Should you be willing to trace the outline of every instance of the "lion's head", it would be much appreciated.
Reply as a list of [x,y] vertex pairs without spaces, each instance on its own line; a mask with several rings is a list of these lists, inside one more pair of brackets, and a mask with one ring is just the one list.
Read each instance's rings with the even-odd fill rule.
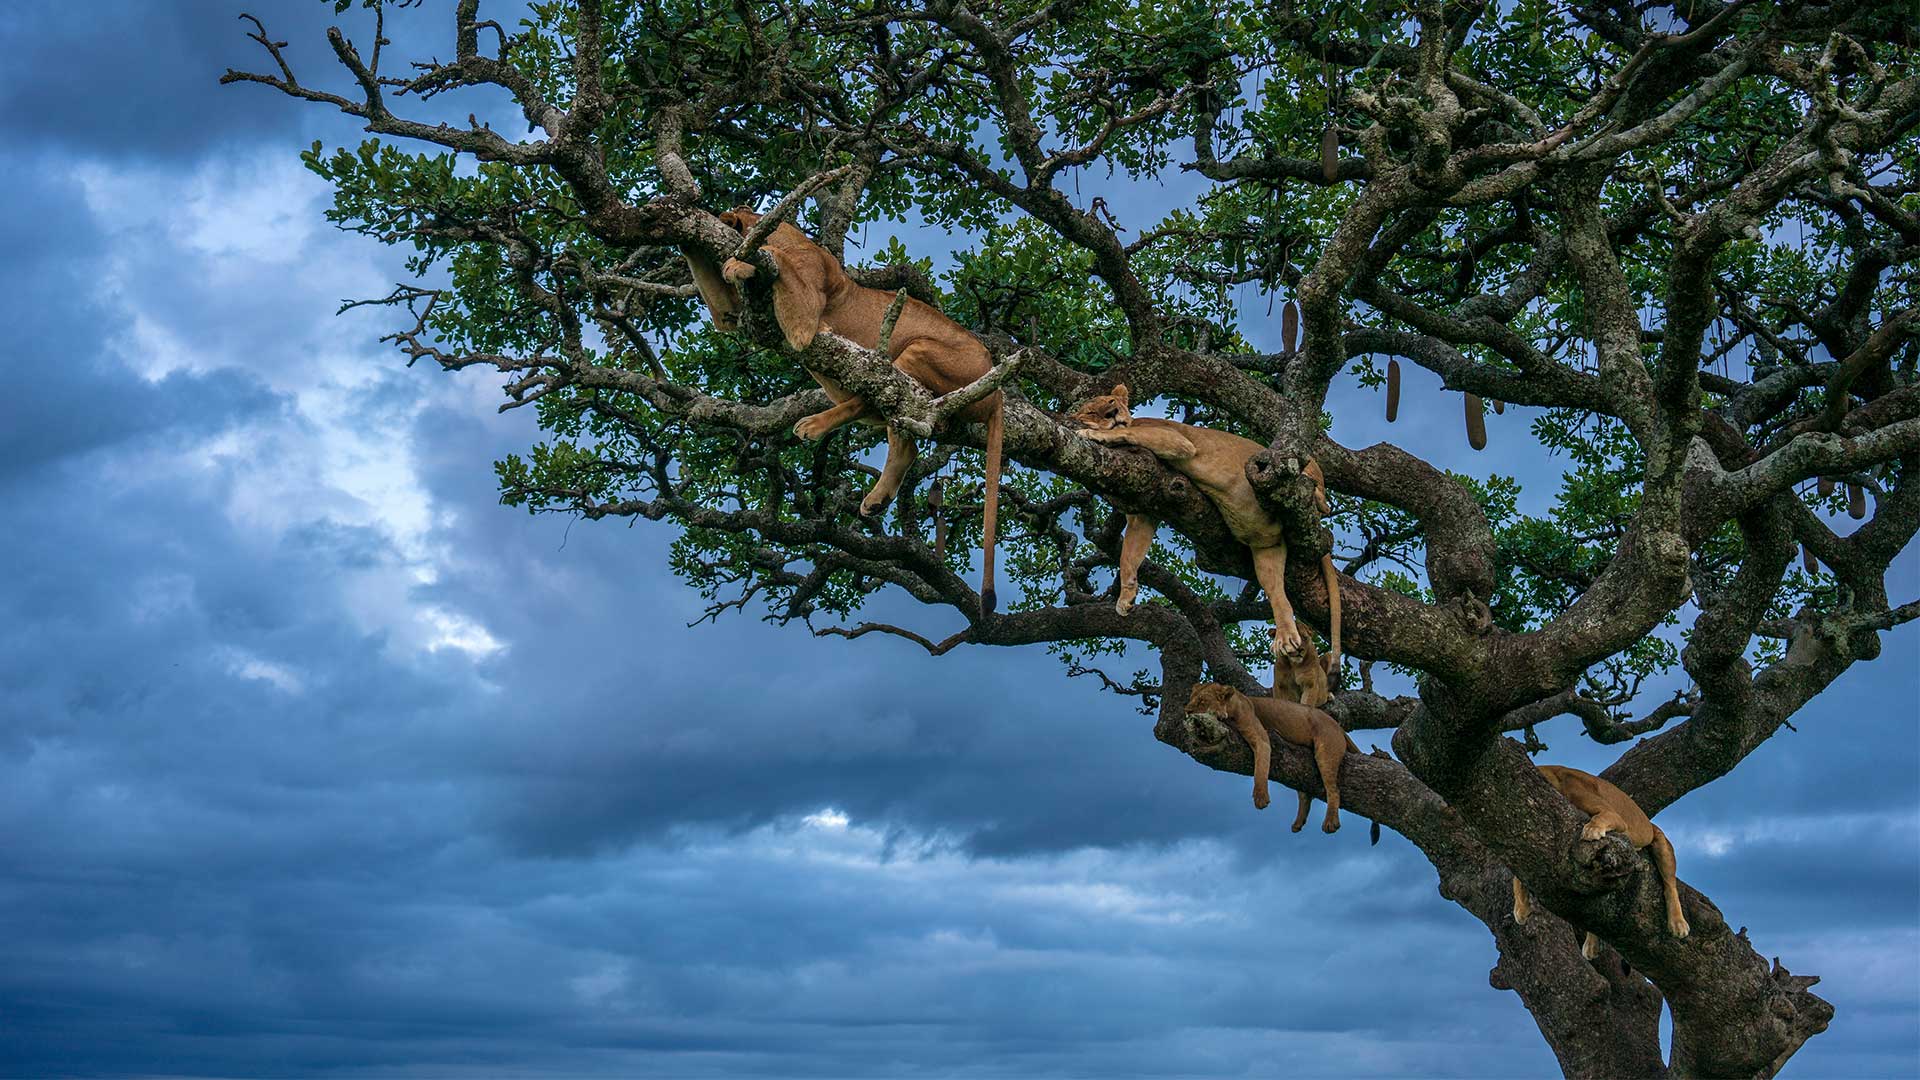
[[1129,405],[1129,392],[1125,384],[1117,384],[1109,394],[1092,398],[1067,418],[1082,427],[1093,430],[1105,430],[1129,425],[1132,420]]
[[744,235],[759,221],[762,215],[745,206],[739,206],[719,214],[719,220],[727,226]]
[[1197,684],[1191,691],[1185,710],[1188,714],[1208,714],[1218,716],[1225,716],[1231,712],[1237,698],[1241,697],[1238,691],[1224,684]]

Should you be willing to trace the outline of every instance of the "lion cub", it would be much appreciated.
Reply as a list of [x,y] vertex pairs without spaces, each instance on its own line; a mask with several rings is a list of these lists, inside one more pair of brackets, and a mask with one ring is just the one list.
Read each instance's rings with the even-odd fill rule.
[[[1664,888],[1668,931],[1677,938],[1686,938],[1690,931],[1679,897],[1673,848],[1663,833],[1623,791],[1603,779],[1580,770],[1559,766],[1538,765],[1541,775],[1575,807],[1591,816],[1581,832],[1582,839],[1596,840],[1611,832],[1625,835],[1637,850],[1650,848]],[[1516,923],[1524,923],[1531,914],[1531,905],[1523,885],[1517,877],[1513,880],[1514,905],[1513,913]],[[1582,955],[1591,961],[1599,955],[1599,938],[1589,931],[1582,944]]]
[[[1208,714],[1227,722],[1244,737],[1254,751],[1253,802],[1260,810],[1269,805],[1268,776],[1271,763],[1270,731],[1291,744],[1311,748],[1327,797],[1327,811],[1321,828],[1328,833],[1338,832],[1340,798],[1338,776],[1343,755],[1359,751],[1335,719],[1321,710],[1280,698],[1251,698],[1237,690],[1219,683],[1194,686],[1186,706],[1187,714]],[[1290,829],[1295,832],[1302,830],[1310,811],[1311,796],[1303,791],[1299,793],[1298,813]]]
[[1324,663],[1310,634],[1299,628],[1296,620],[1302,646],[1299,652],[1291,656],[1275,657],[1272,693],[1274,697],[1294,700],[1303,705],[1317,708],[1324,705],[1331,699],[1330,682],[1331,666]]
[[[1303,639],[1284,587],[1287,548],[1282,530],[1260,504],[1244,472],[1247,461],[1266,447],[1241,436],[1161,419],[1131,416],[1128,387],[1119,383],[1110,394],[1091,399],[1067,419],[1079,425],[1078,434],[1093,441],[1146,448],[1171,467],[1191,478],[1218,508],[1233,535],[1251,549],[1256,575],[1269,599],[1274,625],[1272,651],[1277,661],[1303,653]],[[1158,522],[1143,515],[1129,514],[1122,544],[1119,570],[1120,590],[1115,609],[1123,616],[1130,610],[1138,589],[1138,568],[1149,551]],[[1341,608],[1337,575],[1330,554],[1321,560],[1329,595],[1329,650],[1323,669],[1330,674],[1339,668]],[[1308,461],[1303,471],[1315,481],[1321,512],[1328,510],[1322,473],[1316,462]]]

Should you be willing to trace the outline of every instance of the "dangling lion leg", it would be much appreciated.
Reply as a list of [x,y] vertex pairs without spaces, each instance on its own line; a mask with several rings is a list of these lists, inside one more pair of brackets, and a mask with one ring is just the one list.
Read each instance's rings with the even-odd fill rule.
[[1672,847],[1665,835],[1656,828],[1650,845],[1656,866],[1661,878],[1665,895],[1668,929],[1675,938],[1686,938],[1690,932],[1690,926],[1685,916],[1678,892],[1675,861]]
[[1322,828],[1324,833],[1333,833],[1340,829],[1339,809],[1340,805],[1339,771],[1346,752],[1347,740],[1343,732],[1338,738],[1320,736],[1315,740],[1314,753],[1327,798],[1327,809]]
[[1257,809],[1265,809],[1269,804],[1269,775],[1271,763],[1271,738],[1267,730],[1249,708],[1242,710],[1244,715],[1234,715],[1229,717],[1234,727],[1250,745],[1254,753],[1253,792],[1253,802]]
[[871,514],[889,502],[897,493],[906,473],[917,458],[917,448],[910,436],[890,425],[887,429],[888,452],[881,474],[861,503],[860,512],[862,516]]
[[1124,617],[1129,613],[1138,591],[1138,570],[1151,548],[1157,527],[1156,520],[1140,515],[1128,514],[1122,541],[1118,571],[1119,590],[1115,605],[1116,612]]
[[1513,894],[1513,919],[1518,924],[1524,924],[1529,918],[1532,912],[1529,898],[1524,886],[1516,875],[1512,880]]
[[1284,544],[1269,548],[1253,549],[1252,554],[1256,575],[1268,597],[1274,620],[1272,651],[1276,659],[1297,654],[1302,650],[1301,636],[1284,585],[1287,550]]
[[1312,796],[1304,791],[1300,791],[1298,798],[1298,810],[1290,831],[1297,833],[1303,829],[1311,810]]

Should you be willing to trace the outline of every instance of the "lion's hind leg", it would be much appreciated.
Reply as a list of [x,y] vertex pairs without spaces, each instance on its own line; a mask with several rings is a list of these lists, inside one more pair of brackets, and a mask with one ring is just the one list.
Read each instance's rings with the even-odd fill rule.
[[1523,924],[1530,918],[1532,910],[1529,898],[1524,886],[1516,875],[1512,880],[1513,894],[1513,919],[1518,924]]
[[870,515],[891,500],[897,494],[906,473],[917,458],[917,448],[910,436],[890,425],[887,429],[888,451],[881,474],[861,503],[860,512],[862,516]]
[[1325,733],[1316,736],[1313,748],[1315,758],[1326,793],[1327,809],[1322,828],[1325,833],[1333,833],[1340,829],[1339,810],[1341,800],[1339,788],[1339,771],[1346,752],[1347,740],[1343,731],[1337,734]]
[[1675,938],[1686,938],[1690,932],[1690,925],[1685,917],[1677,887],[1676,867],[1672,846],[1664,834],[1656,828],[1649,846],[1653,854],[1654,861],[1661,878],[1665,897],[1668,930]]
[[1118,594],[1115,605],[1116,612],[1124,617],[1130,612],[1138,592],[1138,570],[1151,548],[1157,527],[1156,520],[1140,515],[1128,514],[1122,540],[1118,571]]

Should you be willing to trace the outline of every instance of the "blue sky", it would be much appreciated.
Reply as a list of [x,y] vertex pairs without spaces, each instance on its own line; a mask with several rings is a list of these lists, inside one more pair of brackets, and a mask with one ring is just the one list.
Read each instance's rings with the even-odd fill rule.
[[[11,571],[0,584],[0,1006],[0,1074],[363,1075],[1547,1075],[1555,1066],[1517,999],[1486,985],[1494,954],[1483,928],[1438,895],[1427,863],[1397,836],[1287,834],[1285,813],[1250,811],[1244,779],[1207,771],[1151,739],[1150,722],[1034,650],[963,650],[936,660],[889,638],[827,643],[738,616],[689,630],[702,604],[664,569],[668,528],[534,518],[498,505],[490,462],[537,439],[530,414],[497,415],[493,380],[402,367],[380,313],[332,314],[342,298],[382,293],[401,272],[392,254],[324,224],[325,193],[295,157],[311,140],[357,141],[353,126],[255,87],[217,88],[221,69],[256,62],[230,2],[33,5],[0,14],[0,173],[8,383],[0,408],[0,526]],[[1793,1063],[1798,1076],[1912,1075],[1920,1055],[1920,631],[1909,625],[1728,778],[1663,813],[1684,876],[1793,970],[1819,973],[1839,1016]],[[1342,385],[1333,435],[1352,446],[1389,437],[1454,469],[1550,481],[1559,469],[1527,440],[1522,410],[1491,418],[1491,449],[1467,451],[1455,402],[1410,368],[1403,422],[1388,429],[1373,394]],[[331,4],[284,2],[258,11],[312,63]],[[1080,183],[1141,223],[1183,195],[1179,185],[1119,190],[1100,171]],[[1563,719],[1546,730],[1553,760],[1596,768],[1612,757]],[[444,53],[439,9],[399,23],[402,47],[424,28]],[[1898,564],[1897,600],[1920,591],[1911,551]],[[882,610],[938,631],[938,620],[895,598]]]

